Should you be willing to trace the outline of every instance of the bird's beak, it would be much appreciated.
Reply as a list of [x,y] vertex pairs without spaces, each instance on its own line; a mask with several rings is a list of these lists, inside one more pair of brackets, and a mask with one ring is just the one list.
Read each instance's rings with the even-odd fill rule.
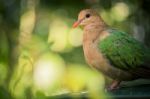
[[73,26],[71,27],[75,28],[78,27],[81,22],[82,21],[77,20],[79,21],[74,22]]
[[80,24],[85,18],[81,19],[77,20],[79,21],[74,22],[73,26],[71,27],[75,28],[79,26]]

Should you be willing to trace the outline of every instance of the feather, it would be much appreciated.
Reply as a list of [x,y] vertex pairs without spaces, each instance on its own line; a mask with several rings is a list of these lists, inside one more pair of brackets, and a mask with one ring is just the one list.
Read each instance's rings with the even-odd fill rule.
[[115,29],[109,29],[106,31],[110,32],[110,35],[99,43],[98,45],[99,49],[100,49],[113,65],[114,66],[121,69],[126,70],[133,69],[143,64],[145,59],[146,59],[148,54],[146,50],[148,50],[143,45],[128,34],[117,30]]

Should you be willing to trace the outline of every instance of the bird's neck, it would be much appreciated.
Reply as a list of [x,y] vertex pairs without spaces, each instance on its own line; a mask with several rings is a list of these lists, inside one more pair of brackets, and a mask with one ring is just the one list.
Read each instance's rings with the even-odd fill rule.
[[96,41],[99,37],[101,33],[101,32],[105,30],[107,26],[105,24],[101,24],[97,23],[98,24],[92,23],[94,24],[90,24],[84,27],[83,41],[83,43],[86,42],[91,42],[91,43]]

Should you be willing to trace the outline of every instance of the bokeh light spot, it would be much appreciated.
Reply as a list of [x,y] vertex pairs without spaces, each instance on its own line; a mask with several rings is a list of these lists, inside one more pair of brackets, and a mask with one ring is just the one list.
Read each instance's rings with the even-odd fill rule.
[[65,68],[64,62],[61,57],[56,54],[49,53],[45,53],[47,54],[42,55],[39,59],[35,64],[34,77],[34,83],[36,87],[37,90],[41,90],[42,91],[47,93],[45,94],[51,94],[49,93],[56,91],[53,89],[58,89],[56,88],[61,86],[60,83],[61,85],[60,81],[63,77]]
[[64,51],[67,45],[67,39],[68,27],[64,20],[58,19],[56,18],[50,25],[49,29],[49,33],[48,42],[51,43],[52,42],[53,43],[51,47],[51,49],[55,51],[60,52]]
[[79,28],[75,29],[71,29],[69,33],[69,43],[73,46],[77,47],[82,45],[83,33],[83,31]]
[[125,20],[128,16],[130,12],[129,13],[129,9],[128,5],[122,2],[118,2],[120,3],[117,3],[112,7],[111,12],[112,18],[117,21],[121,21]]

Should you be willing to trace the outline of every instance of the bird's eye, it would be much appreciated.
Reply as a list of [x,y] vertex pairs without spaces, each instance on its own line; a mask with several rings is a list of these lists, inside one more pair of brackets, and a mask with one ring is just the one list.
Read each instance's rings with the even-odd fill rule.
[[86,18],[89,18],[90,16],[90,14],[86,14]]

